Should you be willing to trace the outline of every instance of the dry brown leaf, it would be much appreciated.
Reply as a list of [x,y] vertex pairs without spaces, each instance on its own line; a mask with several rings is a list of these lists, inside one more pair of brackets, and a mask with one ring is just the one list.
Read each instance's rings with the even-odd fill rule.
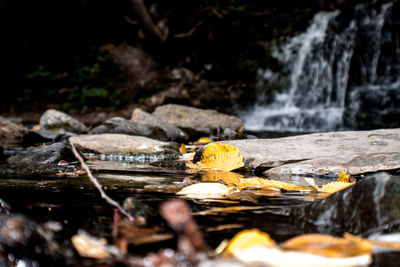
[[368,243],[356,241],[349,239],[320,234],[305,234],[293,238],[281,244],[281,248],[292,250],[301,251],[318,255],[326,257],[350,257],[362,255],[366,254],[370,254],[372,250],[372,246]]
[[217,143],[208,145],[204,151],[201,160],[195,164],[191,162],[187,162],[186,165],[189,168],[203,170],[213,170],[230,171],[244,166],[243,157],[239,155],[239,148],[235,147],[228,144],[220,144],[218,141]]

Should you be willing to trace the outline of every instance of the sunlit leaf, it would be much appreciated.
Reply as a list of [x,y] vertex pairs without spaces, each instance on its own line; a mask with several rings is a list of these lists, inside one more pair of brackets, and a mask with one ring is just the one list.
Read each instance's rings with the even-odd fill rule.
[[287,249],[305,252],[327,257],[349,257],[372,253],[372,247],[369,243],[357,242],[353,240],[328,235],[316,234],[305,234],[293,238],[287,241],[281,245],[282,248]]
[[186,148],[184,144],[181,144],[180,148],[179,149],[181,153],[182,154],[186,154],[187,153]]
[[261,178],[255,177],[257,178],[244,178],[240,179],[240,182],[236,185],[239,189],[248,188],[253,188],[274,189],[279,190],[281,189],[289,191],[309,191],[313,190],[308,187],[304,187],[289,183],[276,180],[273,180]]
[[229,255],[234,255],[238,252],[246,249],[252,246],[256,246],[275,247],[276,245],[275,241],[271,239],[267,233],[262,232],[257,229],[252,229],[250,230],[244,230],[235,235],[231,240],[227,246],[225,251]]
[[244,166],[243,157],[239,155],[239,148],[235,147],[228,144],[220,144],[218,141],[217,143],[211,144],[207,146],[203,153],[200,161],[196,163],[188,162],[186,164],[187,167],[202,170],[215,170],[230,171]]
[[332,182],[325,185],[320,188],[319,190],[326,193],[334,193],[349,187],[355,184],[356,183],[350,183],[335,181],[337,182]]
[[201,180],[207,182],[221,182],[225,184],[225,185],[232,186],[237,183],[240,183],[241,179],[244,176],[238,173],[222,171],[204,171],[202,175]]
[[220,183],[196,183],[198,184],[193,184],[186,187],[175,194],[180,195],[182,195],[191,198],[199,199],[216,198],[225,198],[227,194],[231,193],[232,189]]
[[304,180],[318,191],[318,192],[325,193],[325,195],[320,195],[319,197],[321,198],[329,196],[329,195],[349,187],[355,184],[355,182],[349,182],[337,181],[331,182],[320,187],[315,183],[314,179],[310,178],[304,178]]
[[371,244],[357,237],[353,240],[326,235],[315,234],[303,235],[293,238],[279,246],[267,234],[255,229],[239,232],[226,246],[226,242],[221,243],[220,247],[225,247],[224,256],[234,256],[246,264],[259,266],[259,264],[270,266],[350,266],[361,266],[368,265],[371,261]]
[[344,182],[349,183],[350,181],[350,174],[346,174],[348,173],[345,171],[340,171],[338,178],[339,183],[340,182]]
[[197,143],[201,144],[205,144],[213,142],[210,138],[206,137],[200,137],[197,141]]

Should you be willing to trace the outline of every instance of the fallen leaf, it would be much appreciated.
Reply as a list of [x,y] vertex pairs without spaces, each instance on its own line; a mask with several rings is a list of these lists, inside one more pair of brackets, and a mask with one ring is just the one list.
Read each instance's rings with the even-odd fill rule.
[[348,173],[345,171],[341,171],[339,172],[338,181],[340,182],[344,182],[349,183],[350,181],[350,174],[346,174]]
[[231,240],[227,246],[225,250],[225,255],[236,255],[237,252],[242,251],[252,246],[277,247],[274,240],[272,240],[268,234],[260,231],[257,229],[252,229],[250,230],[244,230],[235,235]]
[[200,137],[197,141],[198,144],[205,144],[213,142],[209,137]]
[[312,189],[308,187],[304,187],[289,183],[276,180],[273,180],[255,177],[256,178],[244,178],[240,179],[240,182],[236,185],[239,189],[248,188],[257,188],[281,190],[281,189],[289,191],[312,191]]
[[304,178],[304,180],[319,192],[324,193],[323,195],[318,195],[318,197],[323,198],[324,198],[332,194],[349,187],[355,184],[355,182],[347,182],[337,181],[331,182],[320,187],[315,183],[314,179],[310,178]]
[[255,206],[257,207],[251,206],[230,206],[228,207],[215,207],[205,210],[193,213],[193,215],[203,215],[201,216],[208,215],[216,215],[230,213],[236,213],[240,211],[249,210],[258,210],[263,209],[266,207]]
[[183,188],[183,189],[176,193],[178,195],[183,195],[190,198],[200,199],[215,198],[225,198],[227,194],[231,193],[232,189],[220,183],[196,183],[198,184],[193,184]]
[[181,154],[186,154],[187,152],[184,144],[181,144],[180,148],[179,149]]
[[188,162],[186,164],[187,167],[190,168],[202,170],[213,170],[230,171],[244,166],[243,157],[239,155],[239,148],[235,147],[228,144],[220,144],[219,142],[212,144],[207,146],[203,153],[200,161],[196,163]]
[[238,173],[222,171],[204,171],[202,174],[201,180],[205,182],[221,182],[226,185],[228,186],[232,186],[240,182],[241,178],[244,176]]
[[80,256],[83,257],[99,259],[105,259],[113,255],[120,255],[119,251],[116,247],[107,245],[105,239],[99,239],[95,237],[91,236],[84,231],[80,230],[77,235],[72,236],[71,241],[74,247]]
[[357,241],[357,242],[351,239],[337,237],[328,235],[318,234],[305,234],[293,238],[281,244],[281,248],[305,252],[322,256],[327,257],[332,257],[336,258],[341,257],[350,257],[362,255],[366,254],[370,254],[372,250],[372,246],[368,243]]
[[270,248],[263,246],[251,246],[251,247],[236,252],[235,257],[247,265],[245,266],[259,266],[290,267],[307,267],[311,266],[315,267],[340,266],[346,267],[353,266],[368,266],[371,262],[371,255],[367,254],[359,256],[343,258],[330,258],[297,251],[287,251],[276,248]]

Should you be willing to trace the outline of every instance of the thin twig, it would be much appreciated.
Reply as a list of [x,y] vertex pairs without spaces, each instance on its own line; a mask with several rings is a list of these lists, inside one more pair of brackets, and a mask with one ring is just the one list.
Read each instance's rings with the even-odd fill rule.
[[85,170],[90,180],[98,190],[100,192],[101,196],[106,202],[115,207],[132,222],[136,221],[135,220],[130,214],[119,205],[119,203],[110,198],[104,191],[102,188],[102,185],[98,182],[97,178],[93,176],[89,168],[85,163],[84,160],[80,154],[77,150],[74,144],[70,142],[72,149],[73,153],[80,163],[82,168]]

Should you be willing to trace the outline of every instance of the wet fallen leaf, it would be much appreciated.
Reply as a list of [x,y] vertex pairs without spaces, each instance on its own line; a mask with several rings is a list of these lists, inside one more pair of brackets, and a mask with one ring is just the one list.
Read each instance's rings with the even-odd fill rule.
[[200,161],[196,163],[188,162],[186,164],[187,167],[190,168],[202,170],[215,170],[230,171],[244,166],[243,157],[239,155],[239,148],[235,147],[228,144],[220,144],[219,142],[212,144],[207,146],[203,153]]
[[240,179],[240,182],[236,185],[239,189],[248,188],[255,188],[274,189],[279,190],[281,189],[289,191],[312,191],[312,189],[308,187],[304,187],[276,180],[273,180],[255,177],[256,178],[244,178]]
[[186,197],[198,199],[217,198],[225,198],[227,194],[231,193],[232,189],[220,183],[196,183],[198,184],[193,184],[186,187],[175,194],[180,195],[182,195]]
[[214,207],[206,210],[193,213],[193,215],[204,215],[202,216],[209,215],[214,215],[230,213],[236,213],[240,211],[249,210],[258,210],[266,208],[262,206],[261,207],[259,206],[253,207],[255,206],[230,206],[228,207]]
[[179,149],[181,154],[186,154],[187,153],[186,148],[184,144],[181,144],[180,148]]
[[336,267],[341,266],[345,267],[354,266],[368,266],[371,262],[371,255],[367,254],[359,256],[344,258],[330,258],[297,251],[285,251],[278,248],[270,248],[263,246],[253,246],[246,249],[237,251],[234,256],[241,261],[248,264],[248,266],[271,266],[278,267],[276,266],[286,267],[290,266],[297,267],[307,267],[311,266],[316,267],[329,266]]
[[229,229],[235,229],[243,227],[243,225],[241,224],[227,224],[223,225],[219,225],[214,227],[207,227],[205,230],[206,232],[221,231]]
[[[368,265],[371,261],[371,246],[367,243],[357,240],[351,240],[325,235],[314,234],[301,236],[293,238],[279,246],[266,234],[256,229],[240,231],[226,246],[226,240],[219,247],[223,245],[225,248],[223,255],[228,256],[233,256],[245,263],[252,265],[264,264],[268,266],[353,266]],[[318,250],[319,254],[337,255],[338,254],[342,255],[347,253],[349,256],[329,257],[309,253],[310,247],[315,244],[315,248],[312,251]],[[332,247],[338,246],[337,252],[332,253]],[[340,248],[343,244],[348,246]],[[325,252],[330,249],[329,253]],[[322,253],[319,251],[326,251]]]
[[77,176],[86,174],[86,172],[84,170],[80,169],[77,170],[72,172],[61,172],[55,174],[58,176]]
[[91,236],[84,231],[80,230],[77,235],[72,236],[71,241],[74,247],[81,257],[85,257],[99,259],[105,259],[113,255],[118,255],[119,251],[116,247],[107,245],[105,239],[99,239],[95,237]]
[[305,234],[293,238],[281,244],[281,247],[285,249],[306,252],[326,257],[332,257],[336,258],[357,256],[366,254],[370,254],[372,250],[372,246],[370,242],[363,242],[354,238],[354,237],[350,239],[346,238],[342,238],[333,236],[320,234]]
[[205,144],[213,142],[209,137],[200,137],[197,141],[198,144]]
[[231,240],[227,246],[225,250],[225,255],[236,255],[237,252],[242,251],[250,247],[255,246],[262,246],[271,248],[272,247],[276,247],[276,244],[274,240],[272,240],[268,234],[260,231],[257,229],[253,229],[249,230],[244,230],[235,235]]
[[355,182],[347,182],[337,181],[331,182],[320,187],[315,183],[314,179],[310,178],[304,178],[305,181],[313,187],[319,192],[325,193],[324,195],[320,195],[317,197],[323,198],[349,187],[355,184]]
[[338,181],[340,182],[344,182],[349,183],[350,181],[350,174],[346,174],[348,173],[345,171],[341,171],[339,172]]
[[233,186],[234,184],[239,183],[241,178],[244,176],[238,173],[222,171],[204,171],[202,175],[201,180],[207,182],[221,182],[226,185],[229,186]]

